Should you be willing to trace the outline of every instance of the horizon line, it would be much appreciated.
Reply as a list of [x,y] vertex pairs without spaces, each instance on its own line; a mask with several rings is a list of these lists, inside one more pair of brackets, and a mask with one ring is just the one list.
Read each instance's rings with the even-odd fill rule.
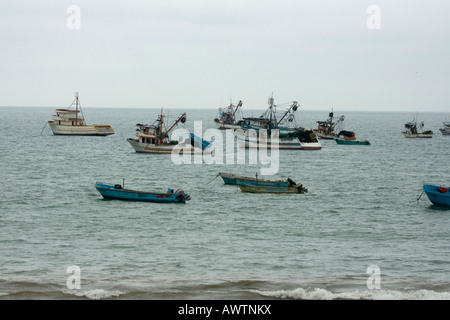
[[[177,109],[200,110],[219,110],[219,108],[207,107],[139,107],[133,106],[129,107],[117,106],[88,106],[82,108],[99,108],[128,109]],[[339,109],[339,112],[343,111],[370,112],[409,112],[432,113],[450,113],[450,111],[427,110],[425,111],[411,111],[388,108],[389,110],[363,109]],[[57,106],[28,106],[24,105],[18,106],[7,106],[2,105],[0,108],[62,108]],[[320,111],[335,112],[328,109],[299,109],[305,111]],[[265,108],[246,108],[246,110],[265,110]],[[335,110],[334,106],[332,109]]]

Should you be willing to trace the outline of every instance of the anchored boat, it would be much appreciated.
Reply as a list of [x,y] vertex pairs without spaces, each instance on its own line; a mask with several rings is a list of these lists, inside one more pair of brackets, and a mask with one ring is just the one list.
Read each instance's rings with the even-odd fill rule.
[[136,124],[136,138],[128,138],[127,140],[137,153],[153,153],[168,154],[175,152],[185,154],[193,154],[200,153],[207,154],[212,152],[208,149],[211,144],[204,140],[191,134],[181,144],[177,141],[171,140],[169,134],[174,127],[179,123],[185,123],[186,119],[186,113],[182,114],[169,129],[165,129],[165,118],[161,109],[161,113],[153,124]]
[[[67,109],[55,109],[55,115],[52,116],[52,120],[47,121],[54,135],[81,136],[105,136],[114,134],[115,132],[111,125],[88,125],[85,123],[85,119],[81,109],[78,92],[75,92],[75,99]],[[74,106],[75,104],[75,109],[69,109]]]
[[156,202],[161,203],[185,203],[191,199],[190,195],[181,190],[168,189],[167,193],[155,192],[150,192],[126,189],[124,189],[122,185],[118,184],[106,184],[99,182],[95,183],[95,187],[98,191],[104,198],[111,199],[127,200],[136,201]]
[[446,187],[438,185],[423,184],[423,191],[425,192],[429,199],[433,204],[443,206],[450,207],[450,187]]
[[288,187],[282,186],[259,185],[257,185],[238,180],[238,186],[242,192],[257,193],[296,193],[303,194],[309,191],[301,185],[303,184],[299,183]]
[[275,180],[259,179],[256,174],[255,178],[242,176],[229,173],[219,172],[218,175],[221,176],[225,184],[237,185],[238,182],[250,184],[254,185],[267,186],[289,187],[291,186],[296,184],[289,178],[286,180]]
[[231,103],[226,109],[220,108],[218,117],[214,119],[214,121],[219,129],[223,130],[228,129],[236,129],[241,128],[242,120],[241,108],[242,106],[242,100],[240,100],[236,106]]
[[415,117],[412,122],[407,122],[405,125],[405,131],[402,132],[405,138],[432,138],[434,133],[430,130],[423,130],[424,124],[423,120],[418,126],[416,119]]
[[335,122],[333,122],[334,112],[332,111],[329,115],[328,119],[324,121],[317,121],[318,125],[318,128],[313,131],[318,135],[319,138],[332,140],[334,138],[335,134],[335,129],[339,126],[341,125],[345,118],[343,115]]
[[443,123],[443,128],[441,128],[439,129],[442,134],[445,135],[450,135],[450,121],[446,121],[444,122]]
[[234,130],[234,135],[236,136],[239,146],[243,148],[258,148],[265,147],[273,149],[321,150],[322,146],[316,134],[313,130],[307,130],[298,126],[294,123],[294,127],[290,123],[295,122],[294,112],[298,109],[298,104],[295,100],[281,118],[277,120],[273,95],[269,100],[269,108],[258,118],[244,118],[241,129]]
[[358,140],[349,140],[344,138],[340,138],[336,136],[335,135],[334,140],[335,140],[337,144],[352,145],[370,145],[370,142],[367,140],[360,141]]

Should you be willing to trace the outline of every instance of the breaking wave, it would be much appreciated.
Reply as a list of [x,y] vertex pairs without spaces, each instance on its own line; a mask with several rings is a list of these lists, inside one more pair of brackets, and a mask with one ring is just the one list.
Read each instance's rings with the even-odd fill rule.
[[93,289],[89,290],[65,290],[64,292],[65,294],[74,295],[78,297],[86,298],[94,300],[116,298],[120,296],[125,294],[126,293],[116,290],[111,290],[113,291],[102,289]]
[[430,290],[407,290],[403,291],[397,290],[375,290],[353,291],[336,293],[320,288],[306,289],[302,288],[298,288],[293,290],[283,290],[267,291],[253,290],[254,293],[267,297],[287,299],[316,300],[450,300],[450,292],[438,292]]

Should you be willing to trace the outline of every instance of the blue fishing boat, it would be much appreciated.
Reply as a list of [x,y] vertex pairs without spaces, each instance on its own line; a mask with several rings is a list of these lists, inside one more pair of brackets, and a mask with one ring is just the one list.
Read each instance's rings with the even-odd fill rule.
[[436,185],[423,184],[423,190],[426,194],[431,202],[436,205],[445,206],[450,207],[450,187],[447,187]]
[[181,190],[168,189],[167,193],[163,193],[140,191],[136,190],[124,189],[122,185],[118,184],[106,184],[99,182],[95,183],[95,187],[104,198],[111,199],[138,201],[154,202],[161,203],[185,203],[191,199],[190,195]]
[[267,186],[284,187],[288,187],[296,184],[289,178],[286,180],[274,180],[258,179],[258,177],[256,174],[255,178],[242,176],[237,175],[229,173],[219,172],[218,175],[221,176],[225,184],[237,185],[238,182],[251,184],[252,185]]
[[343,138],[334,137],[333,139],[335,140],[337,144],[352,145],[370,145],[370,142],[367,140],[362,141],[358,140],[350,140]]

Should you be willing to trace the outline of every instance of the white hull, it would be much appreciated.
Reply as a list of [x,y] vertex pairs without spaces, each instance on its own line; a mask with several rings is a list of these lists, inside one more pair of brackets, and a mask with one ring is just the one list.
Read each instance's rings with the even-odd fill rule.
[[403,136],[406,138],[432,138],[434,133],[430,130],[423,130],[424,124],[423,120],[420,124],[419,123],[418,125],[415,117],[414,120],[410,122],[405,123],[405,131],[402,131]]
[[[55,109],[55,113],[50,121],[47,121],[54,135],[79,136],[104,136],[114,134],[115,132],[111,125],[87,125],[81,111],[81,106],[79,103],[78,92],[76,92],[74,101],[68,109]],[[70,109],[74,104],[76,105],[76,109]]]
[[216,123],[218,128],[218,129],[223,130],[232,129],[230,130],[239,129],[243,128],[239,125],[225,124]]
[[63,125],[52,123],[50,120],[48,123],[54,135],[64,135],[87,136],[103,136],[110,135],[115,133],[114,129],[109,125]]
[[169,144],[157,145],[149,143],[145,143],[141,142],[136,139],[128,138],[127,140],[131,145],[137,153],[165,154],[177,153],[178,154],[210,154],[212,151],[203,151],[199,148],[196,148],[190,145],[184,144]]
[[313,131],[316,133],[318,137],[322,139],[326,139],[333,140],[334,135],[328,135],[315,130]]
[[216,124],[218,129],[222,130],[233,129],[240,129],[241,127],[241,125],[234,124],[230,124],[222,123],[218,121],[214,121]]
[[322,148],[322,146],[320,142],[308,142],[310,143],[304,142],[300,142],[301,145],[303,150],[321,150]]
[[405,138],[432,138],[433,135],[431,134],[427,134],[419,133],[415,134],[403,132],[401,133],[403,134]]

